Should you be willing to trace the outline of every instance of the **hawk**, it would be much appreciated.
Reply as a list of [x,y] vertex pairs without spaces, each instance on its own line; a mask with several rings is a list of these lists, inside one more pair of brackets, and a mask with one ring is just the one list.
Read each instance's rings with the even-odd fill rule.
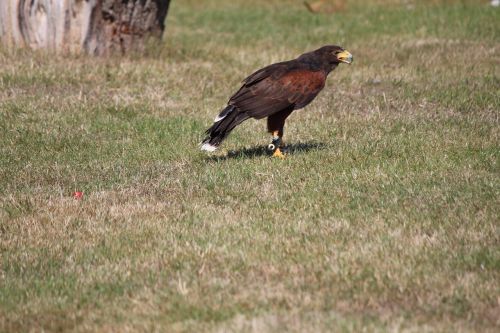
[[295,110],[301,109],[310,103],[324,87],[328,74],[332,71],[341,63],[352,64],[353,56],[340,46],[328,45],[311,52],[305,53],[293,60],[273,64],[256,71],[245,79],[242,86],[229,100],[226,107],[216,116],[213,124],[206,132],[206,136],[201,145],[201,149],[207,151],[215,151],[234,128],[249,118],[261,119],[267,117],[267,127],[272,136],[272,141],[267,148],[272,151],[273,156],[283,158],[283,140],[285,119]]

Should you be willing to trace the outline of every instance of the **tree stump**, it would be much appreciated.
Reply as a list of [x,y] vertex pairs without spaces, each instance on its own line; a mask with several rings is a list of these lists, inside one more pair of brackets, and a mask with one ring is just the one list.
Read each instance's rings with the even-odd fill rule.
[[95,55],[104,55],[117,52],[124,53],[131,51],[142,51],[149,38],[161,38],[164,28],[164,22],[169,8],[170,0],[0,0],[0,42],[9,47],[29,47],[35,49],[47,49],[59,52],[84,52]]

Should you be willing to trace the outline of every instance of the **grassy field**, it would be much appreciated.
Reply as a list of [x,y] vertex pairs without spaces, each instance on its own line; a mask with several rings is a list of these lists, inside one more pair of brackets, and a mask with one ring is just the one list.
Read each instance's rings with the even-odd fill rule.
[[[174,1],[168,18],[164,42],[141,57],[99,59],[0,49],[0,332],[67,331],[237,331],[260,332],[290,331],[383,332],[498,332],[500,323],[500,10],[481,3],[398,5],[396,1],[350,2],[345,12],[328,15],[308,14],[301,1],[192,1]],[[197,147],[211,121],[248,73],[273,62],[286,60],[325,44],[341,44],[354,55],[354,65],[338,67],[328,78],[327,87],[310,106],[290,116],[284,135],[292,153],[284,160],[268,158],[263,148],[270,140],[263,121],[249,120],[235,130],[218,153],[208,156]],[[84,191],[83,200],[74,200],[73,191]]]

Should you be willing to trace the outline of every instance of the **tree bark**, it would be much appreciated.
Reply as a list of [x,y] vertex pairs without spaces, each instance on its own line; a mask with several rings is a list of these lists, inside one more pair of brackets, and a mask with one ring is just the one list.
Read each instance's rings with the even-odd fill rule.
[[131,51],[143,51],[148,38],[161,38],[164,28],[164,22],[168,11],[170,0],[0,0],[0,42],[7,46],[28,47],[35,49],[43,48],[60,52],[78,52],[83,51],[90,54],[101,55],[119,52],[124,53]]

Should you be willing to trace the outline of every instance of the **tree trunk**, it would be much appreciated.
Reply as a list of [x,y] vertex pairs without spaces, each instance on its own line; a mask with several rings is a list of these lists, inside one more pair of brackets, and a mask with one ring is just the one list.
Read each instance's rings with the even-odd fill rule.
[[117,52],[124,53],[143,50],[146,42],[151,37],[160,39],[164,29],[164,22],[168,11],[170,0],[0,0],[0,40],[4,45],[21,47],[25,46],[35,49],[43,48],[61,52],[78,52],[82,51],[96,55],[103,55]]

